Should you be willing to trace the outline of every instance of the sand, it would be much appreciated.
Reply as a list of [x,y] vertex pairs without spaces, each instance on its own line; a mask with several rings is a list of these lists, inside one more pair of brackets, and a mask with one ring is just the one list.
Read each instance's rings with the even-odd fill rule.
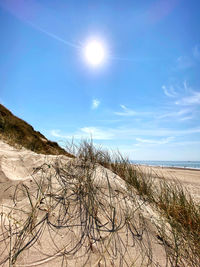
[[[58,266],[123,266],[144,266],[153,266],[158,267],[173,266],[173,260],[165,253],[171,249],[160,242],[158,230],[163,223],[168,232],[169,225],[159,215],[157,211],[140,197],[134,189],[128,190],[124,181],[118,176],[99,165],[92,166],[88,163],[84,163],[77,159],[72,159],[65,156],[47,156],[34,153],[25,149],[18,150],[0,141],[0,262],[0,266],[11,266],[10,257],[16,266],[47,266],[51,267]],[[183,170],[142,167],[144,172],[152,172],[156,178],[156,173],[161,171],[162,175],[168,179],[174,174],[188,187],[200,188],[200,172],[191,170]]]
[[160,167],[144,166],[140,166],[140,169],[144,172],[148,174],[149,173],[150,174],[157,179],[162,179],[164,176],[164,178],[169,180],[176,179],[185,187],[192,196],[194,200],[200,203],[200,170],[198,169],[192,169],[168,167]]

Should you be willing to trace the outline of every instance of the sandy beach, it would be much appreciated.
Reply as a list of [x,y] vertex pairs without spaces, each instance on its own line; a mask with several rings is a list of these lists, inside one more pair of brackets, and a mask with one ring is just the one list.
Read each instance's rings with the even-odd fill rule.
[[183,184],[183,185],[189,192],[196,201],[200,202],[200,170],[198,169],[174,168],[176,167],[160,167],[148,166],[140,165],[139,168],[144,172],[147,174],[151,174],[154,178],[159,179],[165,178],[166,179],[176,179]]

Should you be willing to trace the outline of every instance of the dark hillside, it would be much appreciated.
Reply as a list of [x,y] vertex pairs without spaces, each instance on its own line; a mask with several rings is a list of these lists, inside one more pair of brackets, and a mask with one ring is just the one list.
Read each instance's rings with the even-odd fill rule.
[[0,139],[4,140],[4,141],[13,146],[24,147],[37,153],[46,154],[58,155],[60,154],[72,157],[72,155],[67,152],[62,148],[55,142],[50,141],[43,135],[38,131],[35,131],[33,127],[23,120],[15,116],[6,108],[2,105],[0,103]]

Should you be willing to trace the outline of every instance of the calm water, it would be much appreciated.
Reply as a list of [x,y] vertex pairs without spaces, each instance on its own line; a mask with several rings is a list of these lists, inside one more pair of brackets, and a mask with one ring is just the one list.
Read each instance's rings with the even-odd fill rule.
[[189,168],[200,169],[200,161],[145,161],[133,160],[132,163],[137,164],[145,165],[156,166],[170,167],[174,167]]

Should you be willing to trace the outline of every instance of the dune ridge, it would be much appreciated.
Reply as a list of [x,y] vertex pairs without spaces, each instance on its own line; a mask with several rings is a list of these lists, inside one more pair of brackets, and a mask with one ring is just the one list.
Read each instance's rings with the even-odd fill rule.
[[[122,260],[128,267],[134,263],[141,267],[151,261],[151,266],[166,266],[166,257],[164,247],[157,243],[158,240],[154,233],[155,229],[154,223],[158,221],[159,216],[150,206],[146,204],[133,191],[128,193],[126,183],[118,176],[109,170],[97,164],[93,166],[80,160],[69,158],[65,156],[48,156],[40,155],[25,149],[19,150],[0,141],[1,151],[1,170],[7,178],[6,184],[7,188],[1,188],[0,196],[1,224],[3,229],[4,242],[0,242],[0,250],[4,252],[0,256],[0,264],[7,267],[9,263],[9,254],[7,249],[10,241],[8,228],[12,228],[12,232],[17,232],[19,236],[14,236],[12,242],[12,266],[62,266],[62,261],[69,266],[113,266],[120,266]],[[32,229],[25,229],[30,213],[34,213]],[[32,237],[39,235],[38,242],[31,241]],[[59,202],[58,198],[67,201],[66,206]],[[153,254],[148,246],[149,240],[154,250]],[[24,231],[22,240],[20,235],[20,231]],[[29,243],[33,243],[30,247],[24,248]],[[5,177],[0,182],[4,183]],[[68,209],[62,211],[64,207]],[[39,231],[43,232],[40,236]]]
[[43,135],[39,131],[35,131],[33,127],[28,123],[12,114],[7,108],[0,104],[0,139],[13,146],[22,147],[26,148],[37,153],[43,154],[60,155],[65,155],[69,157],[73,157],[66,150],[62,148],[55,142],[49,140]]
[[[23,145],[14,135],[15,131],[6,138],[6,134],[13,129],[12,123],[6,123],[5,118],[10,118],[0,114],[5,117],[1,128],[0,145],[0,266],[27,266],[127,266],[184,267],[188,266],[195,267],[200,266],[200,208],[198,200],[199,196],[199,173],[191,170],[173,170],[134,166],[119,153],[113,155],[95,147],[91,141],[83,141],[79,146],[72,144],[70,151],[59,154],[59,150],[55,151],[55,156],[48,153],[37,153],[41,150],[32,151]],[[26,140],[32,142],[32,138]]]

